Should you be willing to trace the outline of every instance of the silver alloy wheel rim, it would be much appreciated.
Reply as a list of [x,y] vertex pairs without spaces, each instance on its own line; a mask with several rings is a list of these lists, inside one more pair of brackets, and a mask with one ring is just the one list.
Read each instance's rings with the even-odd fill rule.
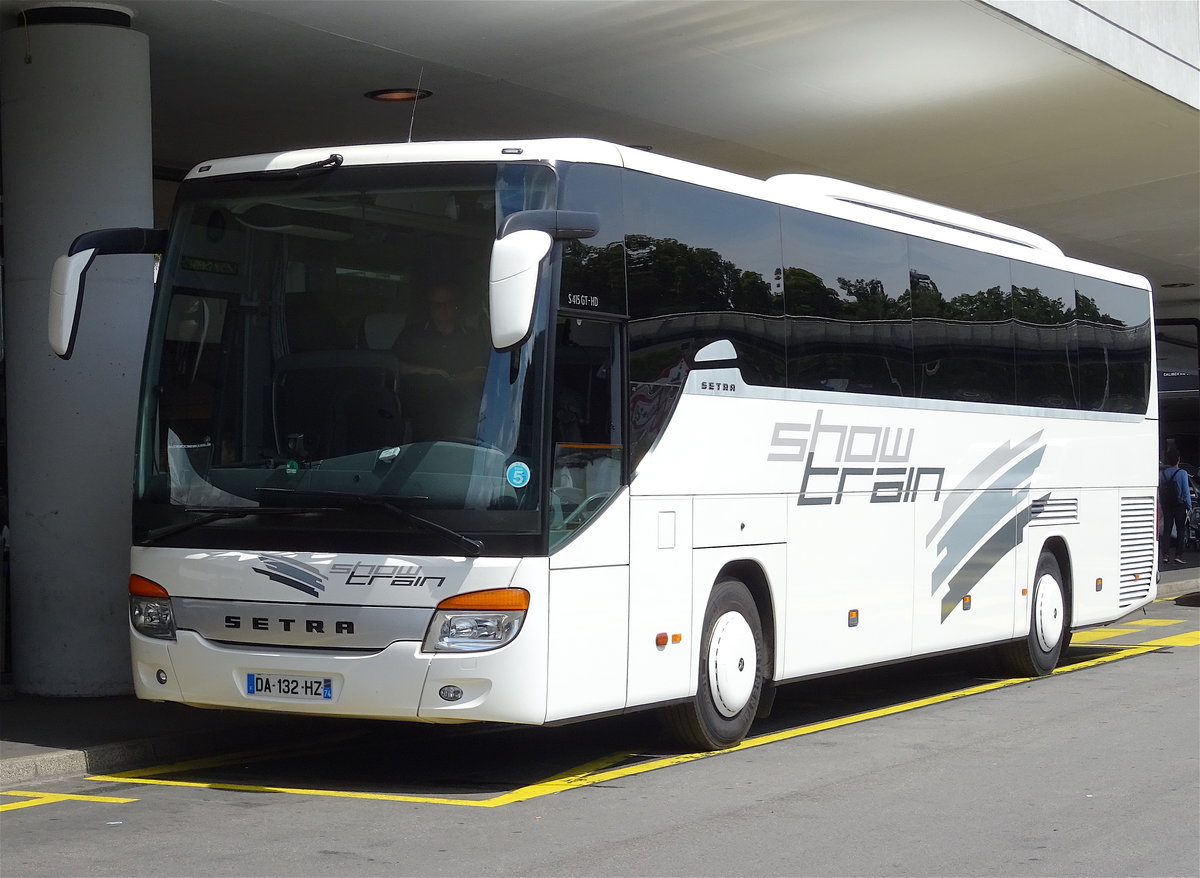
[[1064,605],[1061,589],[1056,579],[1049,574],[1043,574],[1037,583],[1034,613],[1035,634],[1040,648],[1044,653],[1050,653],[1059,643],[1062,638]]
[[719,712],[726,717],[733,717],[746,706],[750,699],[757,677],[757,652],[754,634],[744,615],[734,610],[722,615],[715,623],[709,645],[708,668],[710,689],[714,704]]

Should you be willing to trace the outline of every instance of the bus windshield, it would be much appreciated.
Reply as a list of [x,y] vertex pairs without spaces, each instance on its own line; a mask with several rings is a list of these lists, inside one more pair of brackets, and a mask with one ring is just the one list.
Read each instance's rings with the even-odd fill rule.
[[490,252],[498,225],[508,213],[554,205],[554,172],[542,165],[444,164],[438,165],[339,168],[288,175],[258,175],[189,181],[181,187],[151,326],[141,410],[137,494],[142,530],[172,526],[170,515],[234,510],[241,528],[282,518],[250,511],[371,508],[382,529],[396,530],[398,521],[381,503],[459,532],[532,532],[541,528],[538,469],[544,377],[531,367],[545,343],[543,326],[515,353],[494,351],[486,311]]

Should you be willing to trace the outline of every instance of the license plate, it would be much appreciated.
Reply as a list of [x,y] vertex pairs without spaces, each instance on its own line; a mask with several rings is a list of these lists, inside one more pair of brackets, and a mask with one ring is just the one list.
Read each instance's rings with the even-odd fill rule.
[[245,694],[249,696],[283,698],[318,701],[333,699],[333,682],[331,678],[249,672],[246,676]]

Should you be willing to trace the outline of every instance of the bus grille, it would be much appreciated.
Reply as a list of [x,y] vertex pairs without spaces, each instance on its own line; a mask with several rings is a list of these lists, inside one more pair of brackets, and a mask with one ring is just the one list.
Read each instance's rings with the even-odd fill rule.
[[1126,607],[1148,596],[1152,587],[1153,565],[1156,539],[1155,528],[1155,497],[1151,496],[1124,497],[1121,501],[1120,538],[1120,576],[1119,607]]
[[1047,526],[1071,524],[1077,524],[1079,520],[1078,513],[1079,500],[1074,497],[1051,497],[1047,495],[1032,502],[1030,526]]

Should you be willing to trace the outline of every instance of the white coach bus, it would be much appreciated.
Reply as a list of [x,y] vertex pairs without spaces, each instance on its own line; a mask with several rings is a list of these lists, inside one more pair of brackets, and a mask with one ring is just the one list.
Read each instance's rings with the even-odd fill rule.
[[553,723],[658,706],[687,746],[717,749],[739,742],[782,682],[967,648],[993,647],[1016,675],[1049,674],[1075,629],[1113,621],[1154,599],[1157,416],[1150,289],[1144,278],[1074,260],[1035,234],[931,204],[825,178],[787,175],[760,181],[599,141],[563,140],[353,146],[218,160],[195,167],[180,187],[171,230],[109,230],[82,235],[55,267],[49,335],[59,355],[71,354],[86,268],[97,254],[162,252],[142,383],[129,592],[134,685],[141,698],[202,706],[437,722]]

